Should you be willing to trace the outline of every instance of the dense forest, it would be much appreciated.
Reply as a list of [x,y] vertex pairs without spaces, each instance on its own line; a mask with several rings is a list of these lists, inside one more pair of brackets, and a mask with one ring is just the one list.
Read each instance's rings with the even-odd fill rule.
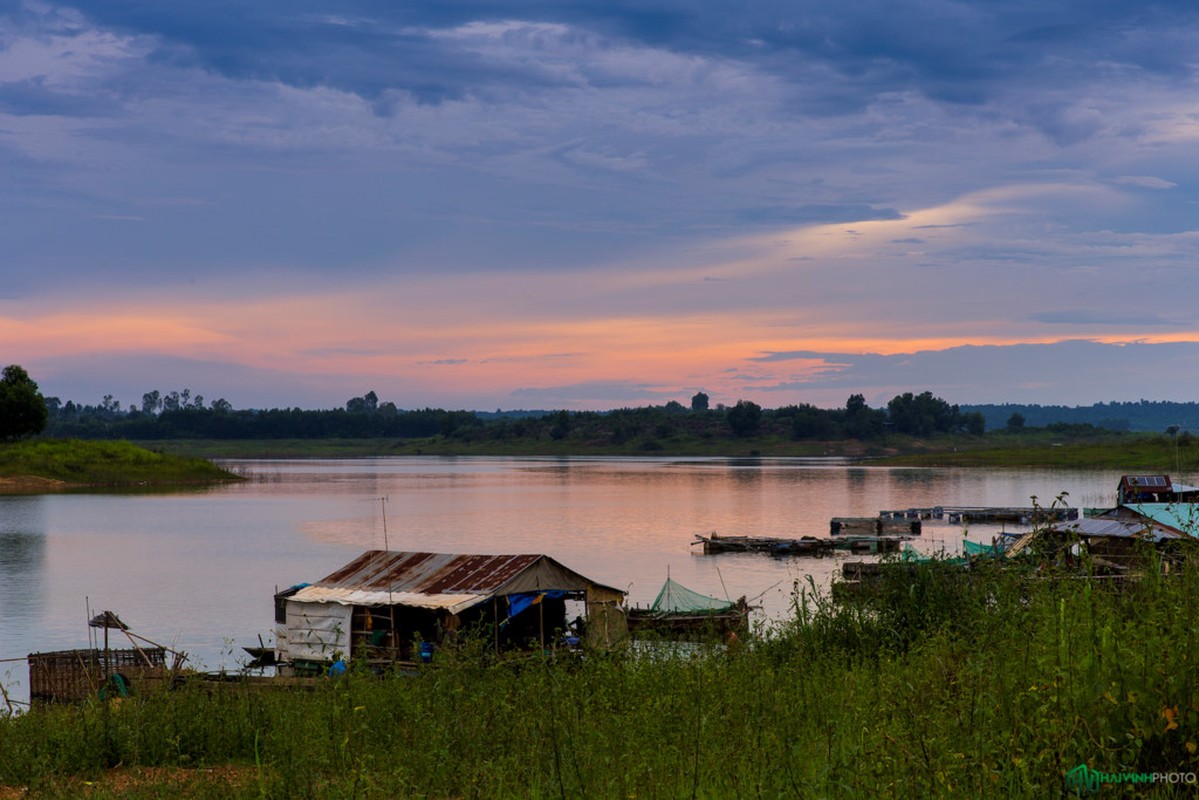
[[381,401],[373,391],[347,401],[343,408],[326,410],[278,409],[235,409],[223,399],[205,405],[203,397],[185,390],[164,394],[156,390],[143,396],[142,405],[125,407],[110,396],[95,406],[46,398],[49,414],[47,435],[88,439],[118,438],[145,441],[173,439],[214,439],[423,438],[439,436],[470,442],[499,442],[521,440],[568,440],[588,444],[634,445],[645,450],[661,449],[661,441],[677,436],[707,439],[770,436],[802,440],[875,439],[892,432],[927,437],[945,433],[983,434],[986,426],[981,413],[964,411],[929,392],[897,394],[882,410],[868,407],[862,394],[851,395],[843,408],[823,409],[806,404],[767,409],[747,400],[710,409],[706,393],[693,395],[689,408],[674,400],[664,405],[606,411],[524,411],[487,413],[437,409],[401,410],[394,402]]

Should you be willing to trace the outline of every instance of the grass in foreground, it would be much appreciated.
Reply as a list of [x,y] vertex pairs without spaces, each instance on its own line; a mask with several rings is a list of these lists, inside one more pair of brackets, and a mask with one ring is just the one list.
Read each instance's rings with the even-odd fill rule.
[[[537,658],[488,665],[482,646],[439,655],[440,663],[414,676],[353,673],[307,692],[211,691],[199,683],[165,694],[75,708],[43,709],[0,721],[0,782],[42,796],[622,798],[637,797],[1051,797],[1066,794],[1065,773],[1080,764],[1110,772],[1199,772],[1199,685],[1193,670],[1199,655],[1199,574],[1192,566],[1167,579],[1154,577],[1121,588],[1099,581],[1024,575],[990,569],[971,572],[935,563],[889,581],[860,605],[836,605],[798,597],[792,620],[738,650],[652,656],[621,653],[556,663]],[[1157,796],[1193,796],[1193,786],[1155,786]]]
[[235,475],[202,458],[188,458],[151,451],[123,441],[92,441],[61,439],[37,439],[0,445],[0,477],[17,481],[29,478],[63,482],[72,485],[99,486],[127,486],[197,484],[239,479]]

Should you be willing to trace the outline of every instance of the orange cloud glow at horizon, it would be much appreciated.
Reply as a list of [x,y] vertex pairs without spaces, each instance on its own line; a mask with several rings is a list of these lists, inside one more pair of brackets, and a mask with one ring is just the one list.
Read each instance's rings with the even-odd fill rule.
[[[28,359],[103,353],[155,353],[230,362],[252,368],[285,369],[303,374],[341,374],[422,377],[452,389],[472,385],[496,388],[514,383],[637,380],[661,386],[712,384],[723,369],[751,372],[762,368],[753,361],[769,354],[801,351],[850,355],[872,354],[889,356],[962,347],[1057,343],[1082,339],[1107,344],[1196,342],[1199,331],[1161,334],[1062,336],[884,336],[795,335],[772,320],[743,319],[731,314],[680,315],[667,317],[512,320],[475,319],[461,326],[450,320],[441,328],[429,329],[422,314],[410,323],[401,315],[388,325],[363,325],[362,304],[352,295],[292,297],[253,303],[196,303],[178,318],[126,308],[96,307],[23,316],[0,316],[0,338]],[[828,363],[810,359],[784,362],[793,377],[829,369]]]

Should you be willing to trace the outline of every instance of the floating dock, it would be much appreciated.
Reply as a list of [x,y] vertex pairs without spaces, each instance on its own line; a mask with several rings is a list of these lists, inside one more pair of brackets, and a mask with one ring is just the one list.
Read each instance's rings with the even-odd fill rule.
[[831,539],[806,536],[792,539],[769,537],[743,536],[738,535],[726,536],[713,533],[707,536],[697,534],[692,545],[702,545],[704,555],[741,552],[762,552],[780,556],[819,556],[831,555],[836,548],[835,542]]
[[920,518],[904,519],[897,519],[880,516],[876,517],[835,517],[830,522],[830,535],[835,537],[848,534],[883,536],[919,536],[923,527]]
[[873,554],[899,552],[903,543],[908,540],[909,536],[841,535],[833,540],[836,550],[845,550],[859,554]]
[[1034,522],[1055,522],[1076,520],[1080,517],[1078,508],[1008,507],[966,507],[935,506],[898,510],[884,510],[879,512],[880,518],[886,520],[900,520],[945,519],[951,524],[963,524],[971,522],[990,523],[1007,523],[1030,524]]

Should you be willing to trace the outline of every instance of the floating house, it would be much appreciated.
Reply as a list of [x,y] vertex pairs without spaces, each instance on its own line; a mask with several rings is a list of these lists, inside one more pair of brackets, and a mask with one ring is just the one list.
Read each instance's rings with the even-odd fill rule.
[[1117,491],[1117,505],[1122,506],[1145,503],[1158,504],[1181,503],[1199,503],[1199,487],[1174,482],[1169,475],[1126,475],[1121,478]]
[[1141,561],[1141,549],[1148,544],[1160,550],[1170,550],[1195,541],[1199,533],[1199,488],[1173,481],[1168,475],[1126,475],[1121,477],[1117,490],[1117,506],[1080,520],[1056,523],[1030,532],[1008,549],[1009,554],[1016,553],[1036,539],[1052,542],[1055,550],[1062,551],[1082,544],[1100,566],[1105,566],[1117,571],[1136,567]]
[[1181,538],[1199,538],[1199,488],[1174,481],[1167,475],[1126,475],[1121,478],[1117,492],[1118,506],[1095,516],[1100,519],[1114,519],[1141,526],[1147,530],[1162,530],[1176,534]]
[[[341,659],[374,662],[416,661],[429,653],[428,648],[470,632],[488,637],[497,649],[554,645],[570,629],[589,645],[611,646],[628,634],[622,604],[624,592],[589,579],[544,555],[477,555],[371,550],[315,583],[293,587],[276,595],[276,662],[283,666],[326,665]],[[572,624],[568,619],[568,603],[583,610]]]

